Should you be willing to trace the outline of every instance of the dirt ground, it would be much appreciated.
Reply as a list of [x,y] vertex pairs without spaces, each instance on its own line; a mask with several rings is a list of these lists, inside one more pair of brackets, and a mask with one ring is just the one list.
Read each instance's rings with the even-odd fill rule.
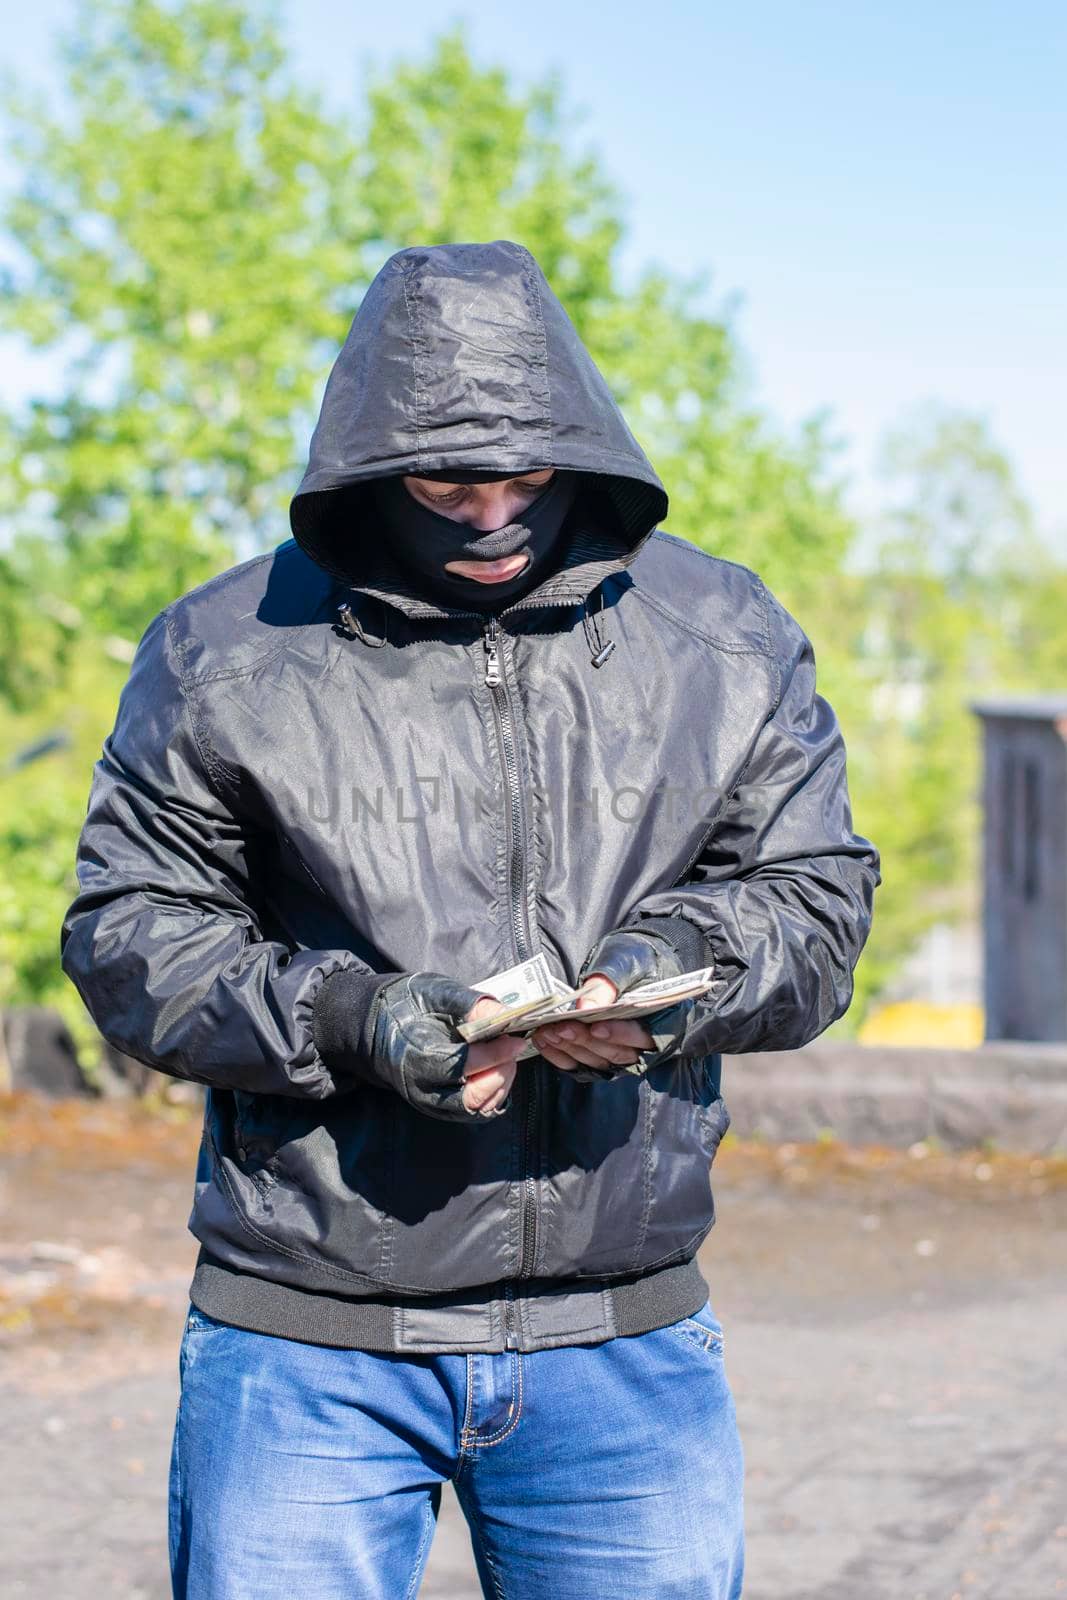
[[[1067,1163],[982,1152],[854,1150],[834,1144],[768,1147],[727,1138],[714,1168],[718,1222],[701,1255],[725,1338],[727,1367],[738,1410],[746,1459],[747,1600],[1048,1600],[1067,1593],[1067,1497],[1063,1467],[1067,1435]],[[0,1591],[7,1600],[167,1600],[164,1488],[177,1389],[177,1353],[196,1245],[186,1230],[200,1123],[197,1108],[38,1101],[18,1096],[0,1102]],[[462,1520],[447,1496],[421,1594],[429,1600],[474,1600],[478,1593]]]

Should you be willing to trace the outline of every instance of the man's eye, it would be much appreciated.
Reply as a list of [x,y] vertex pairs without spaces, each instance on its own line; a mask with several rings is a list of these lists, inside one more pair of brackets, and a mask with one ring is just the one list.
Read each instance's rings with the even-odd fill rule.
[[461,498],[466,491],[462,487],[445,494],[436,494],[428,493],[426,496],[436,503],[450,503]]

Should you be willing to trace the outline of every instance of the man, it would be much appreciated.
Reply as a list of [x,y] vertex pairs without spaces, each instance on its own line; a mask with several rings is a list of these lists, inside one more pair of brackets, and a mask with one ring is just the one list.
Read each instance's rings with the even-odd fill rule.
[[[742,1580],[742,1459],[718,1322],[693,1255],[714,1222],[708,1171],[729,1120],[719,1088],[719,1053],[801,1046],[843,1012],[869,924],[878,857],[851,829],[842,743],[832,711],[816,693],[809,641],[755,575],[657,531],[668,498],[535,260],[515,243],[402,249],[371,284],[332,373],[291,519],[294,538],[172,603],[146,629],[96,772],[79,853],[80,892],[63,923],[63,962],[105,1037],[130,1055],[208,1087],[191,1229],[201,1243],[184,1337],[171,1477],[171,1557],[175,1595],[203,1600],[414,1595],[446,1478],[456,1484],[487,1596],[734,1598]],[[711,990],[637,1020],[541,1027],[532,1060],[514,1035],[466,1045],[456,1025],[497,1008],[474,985],[541,954],[553,978],[583,987],[583,1008],[651,980],[712,968]]]

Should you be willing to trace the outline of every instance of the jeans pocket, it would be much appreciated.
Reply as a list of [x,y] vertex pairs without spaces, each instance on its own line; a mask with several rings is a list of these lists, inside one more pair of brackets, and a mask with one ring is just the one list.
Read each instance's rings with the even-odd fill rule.
[[225,1328],[229,1325],[212,1317],[191,1303],[185,1325],[185,1333],[199,1332]]
[[722,1327],[711,1309],[710,1302],[706,1302],[704,1306],[694,1313],[671,1325],[669,1330],[698,1345],[707,1353],[713,1355],[722,1355],[724,1348],[724,1335]]

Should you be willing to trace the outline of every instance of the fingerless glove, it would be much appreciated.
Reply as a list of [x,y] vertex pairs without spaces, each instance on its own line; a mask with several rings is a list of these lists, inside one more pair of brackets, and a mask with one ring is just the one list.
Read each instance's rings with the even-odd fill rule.
[[455,1035],[455,1024],[464,1019],[481,995],[442,973],[420,972],[386,975],[368,991],[365,974],[337,972],[322,985],[313,1013],[313,1035],[317,1049],[330,1066],[346,1067],[364,1080],[392,1089],[420,1112],[442,1120],[481,1123],[486,1120],[463,1105],[464,1070],[470,1045]]
[[[663,981],[709,965],[710,955],[700,930],[683,918],[646,918],[636,925],[612,931],[597,942],[584,961],[578,975],[579,986],[593,974],[601,974],[615,984],[620,998],[629,990],[643,983]],[[652,1035],[653,1046],[640,1052],[636,1062],[626,1065],[605,1064],[602,1068],[578,1066],[568,1074],[579,1081],[592,1081],[627,1074],[639,1075],[684,1052],[685,1038],[695,1009],[693,997],[635,1019]]]

